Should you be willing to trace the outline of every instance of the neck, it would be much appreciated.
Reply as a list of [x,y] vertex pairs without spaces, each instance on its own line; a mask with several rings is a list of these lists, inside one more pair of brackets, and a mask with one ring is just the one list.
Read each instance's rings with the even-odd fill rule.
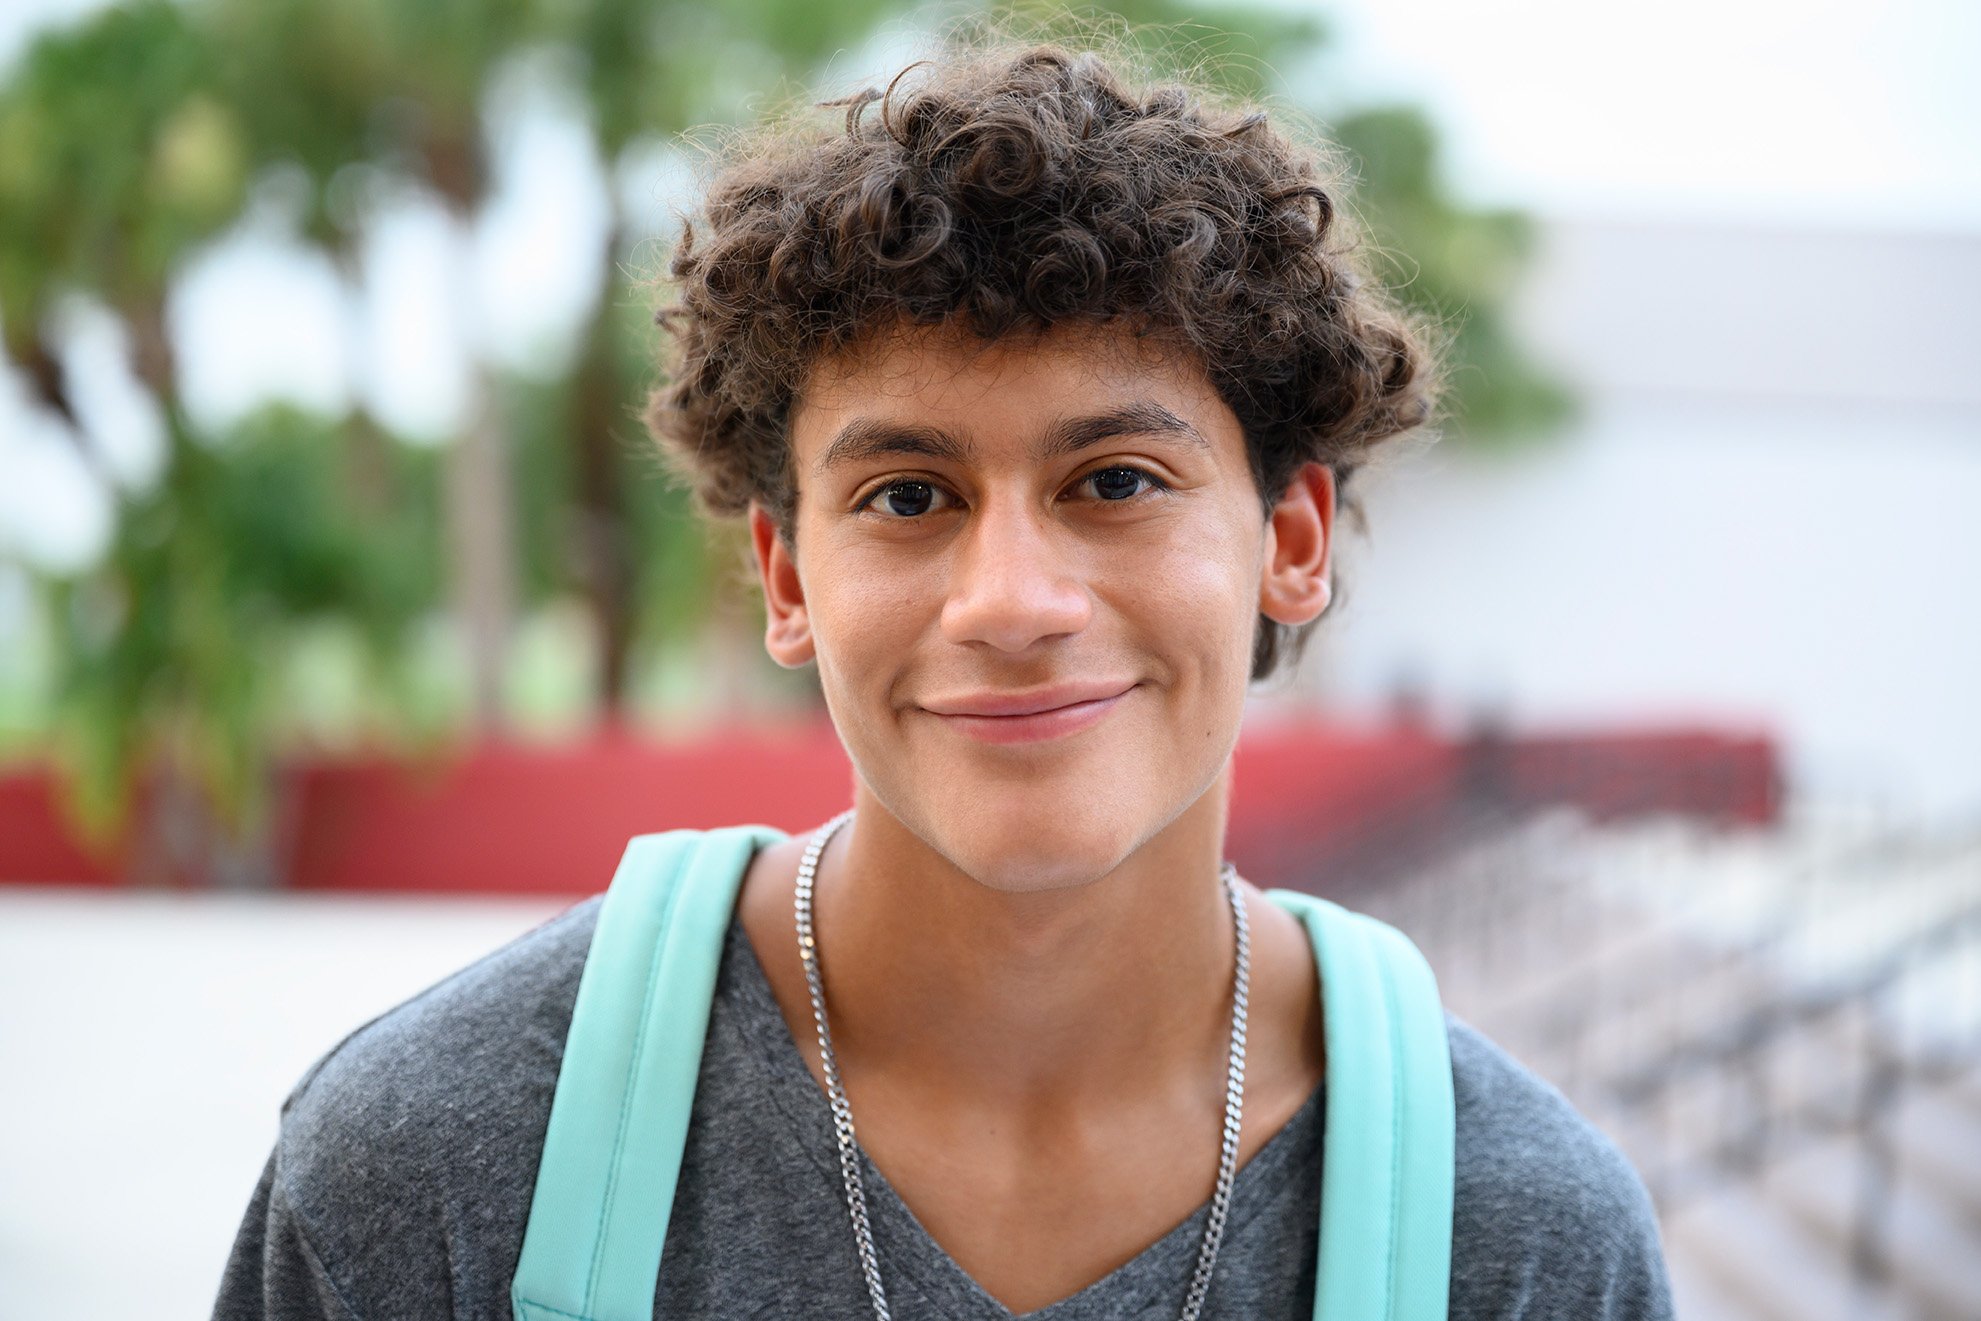
[[1014,894],[979,883],[925,844],[858,785],[855,819],[840,830],[822,854],[814,888],[814,915],[835,1052],[847,1067],[950,1105],[982,1105],[1041,1115],[1086,1109],[1126,1095],[1195,1094],[1219,1075],[1228,1048],[1236,936],[1221,869],[1228,771],[1199,800],[1112,870],[1081,885]]

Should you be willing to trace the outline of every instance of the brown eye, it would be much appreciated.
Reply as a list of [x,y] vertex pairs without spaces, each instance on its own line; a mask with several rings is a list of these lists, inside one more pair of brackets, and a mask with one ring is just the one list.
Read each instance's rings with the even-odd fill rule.
[[882,494],[882,500],[893,514],[912,517],[926,512],[933,502],[933,490],[927,483],[909,482],[889,487]]
[[1126,467],[1113,467],[1097,470],[1084,480],[1091,484],[1096,494],[1104,501],[1117,502],[1133,498],[1146,487],[1160,487],[1160,483],[1150,474],[1136,468]]
[[884,517],[899,519],[913,519],[940,508],[944,493],[931,482],[908,479],[891,482],[879,488],[862,504],[861,509],[878,512]]

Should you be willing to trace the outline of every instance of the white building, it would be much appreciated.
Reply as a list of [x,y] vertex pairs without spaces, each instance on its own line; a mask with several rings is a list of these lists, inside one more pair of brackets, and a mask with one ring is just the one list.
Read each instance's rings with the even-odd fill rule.
[[1345,712],[1377,713],[1398,683],[1418,684],[1439,721],[1457,727],[1473,708],[1496,707],[1520,729],[1694,721],[1773,731],[1783,744],[1793,792],[1938,815],[1981,806],[1981,235],[1772,229],[1583,219],[1548,221],[1517,311],[1527,342],[1582,390],[1586,413],[1552,441],[1506,456],[1482,455],[1453,437],[1369,477],[1370,539],[1349,534],[1338,545],[1352,582],[1344,610],[1317,639],[1303,685]]

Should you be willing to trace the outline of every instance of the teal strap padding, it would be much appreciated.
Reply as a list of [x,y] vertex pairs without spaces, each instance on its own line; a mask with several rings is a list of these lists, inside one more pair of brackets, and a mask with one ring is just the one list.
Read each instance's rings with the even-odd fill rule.
[[1318,1245],[1315,1317],[1376,1321],[1443,1321],[1447,1317],[1454,1189],[1455,1107],[1447,1030],[1434,976],[1423,956],[1402,932],[1376,919],[1314,896],[1275,888],[1266,895],[1301,919],[1313,941],[1323,989],[1326,1065],[1322,1205]]
[[631,839],[603,903],[581,977],[511,1298],[517,1321],[649,1321],[722,951],[747,862],[757,847],[786,837],[769,826],[742,826],[704,832],[685,829]]

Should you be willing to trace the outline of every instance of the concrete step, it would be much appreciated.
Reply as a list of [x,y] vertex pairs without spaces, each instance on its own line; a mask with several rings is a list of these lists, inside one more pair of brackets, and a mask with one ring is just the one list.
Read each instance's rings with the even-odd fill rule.
[[1754,1315],[1736,1296],[1728,1294],[1709,1272],[1702,1271],[1691,1257],[1673,1252],[1667,1242],[1666,1257],[1675,1315],[1681,1321],[1752,1321]]
[[[1867,1312],[1863,1299],[1853,1298],[1852,1282],[1843,1262],[1747,1185],[1731,1184],[1693,1193],[1674,1205],[1660,1205],[1660,1230],[1673,1287],[1676,1315],[1682,1320],[1726,1317],[1749,1321],[1898,1321],[1903,1315],[1892,1300],[1878,1299]],[[1598,1109],[1586,1113],[1638,1166],[1655,1147],[1655,1137],[1631,1113]]]
[[1975,1067],[1954,1076],[1943,1083],[1938,1092],[1950,1105],[1958,1107],[1977,1121],[1981,1123],[1981,1067]]
[[1903,1178],[1935,1193],[1981,1242],[1981,1111],[1964,1104],[1953,1087],[1943,1084],[1910,1087],[1893,1113],[1891,1131]]
[[1469,1005],[1480,1014],[1544,1013],[1594,989],[1606,1000],[1630,1000],[1638,987],[1670,984],[1675,977],[1695,977],[1734,963],[1673,921],[1646,921],[1629,912],[1585,912],[1553,918],[1544,930],[1527,931],[1488,950],[1458,943],[1428,946],[1424,951],[1449,998]]
[[[1738,857],[1625,838],[1610,847],[1593,832],[1510,840],[1419,886],[1400,890],[1382,917],[1409,932],[1431,960],[1448,1005],[1569,1096],[1646,1173],[1668,1153],[1708,1181],[1666,1187],[1665,1240],[1681,1317],[1981,1321],[1981,1068],[1941,1085],[1911,1087],[1887,1120],[1898,1163],[1889,1223],[1894,1285],[1859,1286],[1850,1274],[1849,1235],[1858,1178],[1853,1139],[1799,1137],[1843,1114],[1863,1081],[1870,1040],[1892,1041],[1894,1027],[1868,1002],[1741,1042],[1734,1037],[1789,990],[1875,963],[1879,950],[1971,905],[1977,852],[1916,857],[1866,849],[1863,879],[1843,873],[1834,841],[1789,867],[1757,847]],[[1741,1143],[1748,1117],[1790,1116],[1781,1159],[1760,1151],[1766,1176],[1754,1179],[1699,1164],[1710,1149]],[[1905,1001],[1911,1009],[1972,1006],[1972,976],[1909,965]],[[1655,1112],[1616,1103],[1619,1079],[1657,1077],[1688,1044],[1713,1046],[1714,1062],[1657,1088]],[[1968,1018],[1934,1018],[1960,1048]],[[1779,929],[1760,956],[1741,953],[1743,942]],[[1924,1047],[1920,1024],[1908,1017],[1903,1038]]]
[[[1654,963],[1639,946],[1620,952],[1600,946],[1586,946],[1578,961],[1611,961],[1599,982],[1586,977],[1586,968],[1554,976],[1540,994],[1533,983],[1515,990],[1480,991],[1454,978],[1445,1002],[1539,1071],[1565,1087],[1612,1086],[1630,1077],[1661,1075],[1677,1050],[1690,1042],[1714,1040],[1749,1018],[1756,1007],[1770,1003],[1778,992],[1762,970],[1740,962],[1669,946]],[[1785,1062],[1778,1071],[1790,1082],[1805,1074],[1813,1080],[1799,1086],[1830,1085],[1835,1069],[1792,1068]],[[1800,1030],[1772,1049],[1782,1052],[1799,1050]]]
[[[1668,1259],[1676,1289],[1703,1300],[1692,1305],[1704,1315],[1906,1318],[1910,1321],[1972,1321],[1981,1315],[1981,1228],[1971,1211],[1981,1185],[1969,1181],[1981,1159],[1981,1133],[1969,1112],[1941,1087],[1915,1086],[1890,1117],[1900,1163],[1887,1234],[1895,1281],[1868,1301],[1853,1301],[1849,1264],[1849,1236],[1858,1176],[1854,1146],[1843,1136],[1784,1153],[1759,1180],[1727,1183],[1702,1192],[1692,1181],[1663,1215]],[[1656,1187],[1664,1147],[1644,1115],[1617,1107],[1597,1094],[1575,1102],[1591,1122],[1608,1134]],[[1714,1136],[1719,1119],[1709,1078],[1697,1089],[1680,1087],[1670,1117],[1679,1150],[1696,1157],[1682,1142],[1690,1131]]]
[[[1907,1316],[1966,1319],[1981,1316],[1981,1236],[1960,1211],[1943,1200],[1936,1191],[1901,1176],[1891,1187],[1884,1242],[1894,1293],[1907,1303]],[[1846,1261],[1850,1251],[1862,1168],[1854,1144],[1840,1139],[1817,1143],[1775,1164],[1762,1180],[1762,1195],[1796,1219],[1829,1252]]]
[[1664,1217],[1665,1243],[1678,1273],[1705,1283],[1752,1321],[1915,1321],[1897,1297],[1882,1293],[1866,1298],[1857,1295],[1844,1259],[1804,1231],[1794,1219],[1744,1185],[1729,1185],[1694,1197]]

